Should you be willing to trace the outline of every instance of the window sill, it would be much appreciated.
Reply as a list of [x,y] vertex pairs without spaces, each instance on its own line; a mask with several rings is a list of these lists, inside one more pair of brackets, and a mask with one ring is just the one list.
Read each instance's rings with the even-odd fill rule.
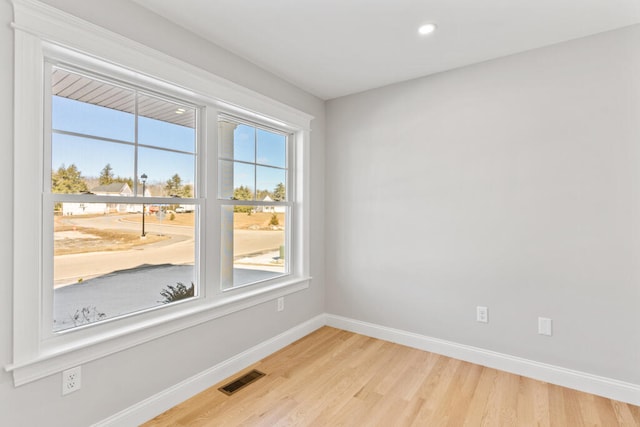
[[120,326],[101,333],[92,335],[90,339],[78,340],[66,345],[51,348],[31,359],[14,361],[13,364],[5,366],[5,371],[13,373],[14,383],[16,387],[62,371],[71,367],[92,361],[200,324],[306,289],[310,286],[311,277],[298,277],[254,289],[242,288],[235,292],[224,293],[220,297],[210,301],[205,300],[200,304],[185,304],[180,309],[156,316],[147,321],[137,322],[130,326]]

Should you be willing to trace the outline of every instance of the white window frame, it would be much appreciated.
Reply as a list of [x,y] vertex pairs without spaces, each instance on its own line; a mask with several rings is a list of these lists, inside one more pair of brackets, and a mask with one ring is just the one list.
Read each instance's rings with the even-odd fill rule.
[[[299,291],[309,287],[309,149],[311,116],[200,69],[33,0],[13,0],[15,40],[14,147],[14,311],[14,331],[13,362],[4,369],[13,373],[14,384],[18,386],[177,331]],[[202,199],[201,238],[201,295],[197,298],[91,326],[52,336],[43,332],[43,306],[50,303],[43,291],[47,265],[43,249],[48,231],[43,223],[43,194],[45,147],[44,98],[47,91],[44,78],[45,58],[53,58],[89,71],[114,76],[160,93],[175,88],[177,97],[191,100],[202,108],[203,132],[199,153],[202,167],[199,195]],[[295,139],[295,194],[291,194],[293,215],[291,249],[295,256],[289,276],[222,292],[219,278],[220,238],[220,214],[217,205],[217,121],[220,112],[292,133]]]
[[[203,260],[206,256],[202,242],[202,218],[205,213],[203,190],[207,186],[200,171],[205,171],[204,158],[206,147],[202,123],[196,123],[195,160],[194,169],[195,177],[193,198],[160,197],[142,197],[136,194],[139,176],[142,171],[138,170],[137,154],[134,155],[136,162],[134,169],[134,193],[133,197],[52,193],[51,188],[51,174],[53,170],[51,160],[53,130],[51,126],[51,76],[53,67],[57,67],[114,85],[119,84],[146,96],[152,96],[197,109],[196,122],[200,122],[206,111],[206,107],[196,105],[197,100],[181,98],[177,88],[162,85],[162,93],[153,93],[160,88],[153,86],[149,80],[142,82],[130,78],[124,85],[115,79],[125,79],[123,70],[94,63],[90,65],[90,71],[78,67],[89,65],[81,58],[72,59],[73,64],[65,63],[69,58],[60,50],[51,48],[45,43],[43,51],[45,59],[43,70],[44,86],[44,104],[43,108],[44,120],[43,167],[42,210],[43,243],[42,254],[43,265],[42,276],[41,341],[46,346],[50,342],[63,341],[61,334],[74,333],[88,335],[94,334],[95,330],[90,330],[80,333],[77,329],[92,326],[99,326],[93,324],[78,326],[54,332],[52,328],[53,320],[53,304],[47,303],[53,299],[54,288],[47,284],[53,284],[53,208],[54,202],[80,202],[84,203],[101,202],[129,204],[193,204],[196,208],[196,217],[194,223],[194,240],[195,282],[198,298],[206,291],[202,285],[205,273]],[[110,322],[125,317],[138,315],[143,312],[168,307],[161,304],[149,309],[122,314],[102,320],[101,322]],[[133,146],[138,146],[137,134],[132,142],[128,142]],[[85,135],[91,139],[95,135]],[[163,148],[154,148],[160,150],[167,150]]]

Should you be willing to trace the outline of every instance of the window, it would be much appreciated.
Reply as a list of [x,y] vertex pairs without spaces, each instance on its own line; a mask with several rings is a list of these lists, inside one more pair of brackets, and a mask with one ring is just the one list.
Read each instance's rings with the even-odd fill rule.
[[188,103],[146,92],[142,89],[111,81],[106,77],[51,65],[47,67],[51,90],[45,123],[50,122],[50,161],[45,161],[45,221],[52,221],[53,254],[45,253],[46,259],[53,259],[52,277],[46,277],[43,286],[53,286],[51,324],[54,333],[176,302],[198,294],[196,237],[199,233],[198,218],[201,202],[196,196],[197,135],[198,109]]
[[289,163],[289,135],[269,129],[265,129],[222,115],[218,121],[219,130],[218,197],[221,202],[221,281],[223,288],[232,288],[275,278],[289,273],[288,237],[290,233],[291,213],[291,202],[287,194]]
[[[13,373],[16,386],[189,327],[305,289],[309,286],[309,133],[311,116],[216,76],[74,18],[38,2],[15,2],[14,184],[14,328],[13,363],[4,369]],[[256,225],[257,217],[268,222]]]

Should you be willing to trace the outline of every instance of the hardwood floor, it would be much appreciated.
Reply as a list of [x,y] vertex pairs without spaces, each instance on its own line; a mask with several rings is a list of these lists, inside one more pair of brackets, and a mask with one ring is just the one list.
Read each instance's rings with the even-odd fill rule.
[[[640,426],[640,407],[627,404],[434,354],[328,327],[324,327],[268,357],[244,371],[197,395],[148,422],[145,426],[462,426]],[[257,369],[268,374],[229,397],[216,389],[251,369]]]

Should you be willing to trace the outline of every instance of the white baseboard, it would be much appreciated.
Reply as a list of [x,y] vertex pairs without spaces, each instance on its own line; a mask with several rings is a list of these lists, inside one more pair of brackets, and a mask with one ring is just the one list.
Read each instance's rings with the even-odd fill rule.
[[268,356],[325,325],[325,315],[319,315],[247,350],[202,372],[136,404],[116,414],[93,425],[93,427],[124,427],[137,426],[149,420],[198,393]]
[[605,397],[635,405],[640,405],[640,385],[634,384],[551,365],[470,346],[408,332],[339,316],[326,314],[326,325],[364,335],[435,353],[523,376]]
[[551,365],[470,346],[330,314],[322,314],[284,332],[208,369],[93,425],[93,427],[123,427],[136,426],[154,417],[189,398],[281,349],[325,325],[396,343],[466,361],[523,376],[640,406],[640,385],[625,382]]

